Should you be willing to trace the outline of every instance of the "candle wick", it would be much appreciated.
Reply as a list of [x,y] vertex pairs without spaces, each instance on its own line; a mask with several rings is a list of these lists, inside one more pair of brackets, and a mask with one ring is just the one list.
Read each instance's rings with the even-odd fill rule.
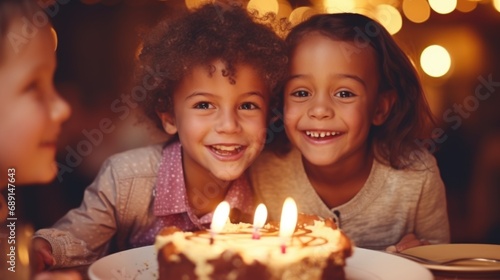
[[281,253],[284,254],[286,253],[286,247],[285,243],[282,243],[281,248]]

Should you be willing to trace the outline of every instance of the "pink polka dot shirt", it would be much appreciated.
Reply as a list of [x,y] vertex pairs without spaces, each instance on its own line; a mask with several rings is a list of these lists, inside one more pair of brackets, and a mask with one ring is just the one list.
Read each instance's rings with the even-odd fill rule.
[[[169,144],[164,149],[158,172],[156,187],[154,194],[153,212],[156,218],[150,228],[144,229],[141,233],[131,240],[134,247],[148,245],[154,243],[155,236],[162,228],[170,226],[175,226],[184,231],[192,231],[207,228],[211,221],[213,213],[209,213],[201,217],[197,217],[193,211],[193,206],[188,203],[187,193],[184,178],[184,174],[182,166],[182,151],[180,142]],[[230,205],[232,209],[236,209],[248,216],[253,215],[254,204],[253,203],[253,193],[249,184],[245,176],[241,176],[240,178],[232,182],[228,188],[225,199]],[[211,194],[219,189],[208,186],[199,197],[197,201],[202,205]]]

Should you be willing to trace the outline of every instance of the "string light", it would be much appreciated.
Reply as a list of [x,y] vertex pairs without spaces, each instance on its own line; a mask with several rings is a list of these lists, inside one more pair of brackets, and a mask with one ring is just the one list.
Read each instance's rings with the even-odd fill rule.
[[421,66],[426,74],[432,77],[441,77],[445,75],[449,70],[451,66],[451,58],[447,50],[443,47],[439,45],[431,45],[424,49],[421,54],[420,59]]
[[457,0],[429,0],[429,4],[432,9],[436,12],[440,14],[448,14],[452,12],[456,8],[457,4]]
[[424,22],[429,19],[431,11],[430,7],[427,1],[425,0],[404,0],[402,6],[403,13],[405,14],[406,18],[407,18],[411,21],[416,23],[420,23]]
[[386,4],[381,4],[376,7],[376,11],[375,15],[377,20],[385,27],[390,34],[394,34],[398,32],[402,27],[402,19],[401,15],[398,10],[394,7],[390,5]]
[[500,0],[493,0],[493,1],[492,3],[494,8],[499,12],[500,12]]

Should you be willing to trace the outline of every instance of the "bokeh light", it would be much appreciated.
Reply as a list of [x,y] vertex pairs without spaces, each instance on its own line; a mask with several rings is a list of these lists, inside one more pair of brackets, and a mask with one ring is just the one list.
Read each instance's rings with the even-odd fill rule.
[[191,10],[196,8],[200,6],[205,3],[210,2],[210,0],[185,0],[185,4],[187,8]]
[[292,25],[293,26],[298,24],[312,16],[319,13],[314,9],[306,6],[302,6],[297,8],[292,11],[289,17],[289,20]]
[[250,10],[255,10],[259,12],[259,14],[263,15],[267,13],[273,13],[278,14],[279,6],[277,0],[251,0],[248,2],[247,9]]
[[356,6],[356,4],[354,0],[344,0],[340,1],[336,0],[324,0],[323,5],[324,8],[327,13],[338,13],[353,12]]
[[278,18],[288,18],[290,15],[292,11],[292,8],[288,0],[278,0],[279,7],[278,10],[278,15],[277,13]]
[[402,6],[403,13],[404,13],[407,18],[411,21],[416,23],[420,23],[424,22],[429,19],[430,15],[430,6],[429,6],[427,1],[425,0],[404,0]]
[[500,0],[493,0],[493,4],[492,2],[494,8],[499,12],[500,12]]
[[462,0],[458,0],[456,9],[461,12],[470,12],[474,10],[477,6],[478,1]]
[[387,30],[390,34],[394,34],[398,32],[402,27],[402,19],[401,15],[397,9],[393,6],[386,4],[381,4],[376,7],[375,17]]
[[420,59],[420,63],[423,70],[426,74],[432,77],[441,77],[446,74],[449,70],[451,66],[451,59],[450,55],[447,50],[443,47],[439,45],[431,45],[424,49],[421,54]]
[[433,10],[437,13],[442,14],[448,14],[452,12],[456,8],[457,4],[457,0],[429,0],[429,4],[432,9]]

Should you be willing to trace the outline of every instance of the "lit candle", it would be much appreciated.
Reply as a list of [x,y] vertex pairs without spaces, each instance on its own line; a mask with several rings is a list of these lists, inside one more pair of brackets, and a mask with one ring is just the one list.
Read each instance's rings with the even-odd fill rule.
[[267,219],[267,209],[265,205],[261,203],[257,206],[254,216],[252,240],[253,239],[260,239],[260,236],[259,231],[264,225]]
[[226,201],[222,201],[216,208],[214,212],[210,228],[210,244],[213,244],[214,240],[214,236],[222,231],[227,221],[229,214],[230,210],[230,206],[228,202]]
[[281,215],[279,235],[282,242],[281,247],[281,251],[283,254],[286,253],[286,244],[291,238],[295,229],[297,222],[298,215],[297,211],[297,207],[295,201],[291,197],[287,197],[284,202]]

